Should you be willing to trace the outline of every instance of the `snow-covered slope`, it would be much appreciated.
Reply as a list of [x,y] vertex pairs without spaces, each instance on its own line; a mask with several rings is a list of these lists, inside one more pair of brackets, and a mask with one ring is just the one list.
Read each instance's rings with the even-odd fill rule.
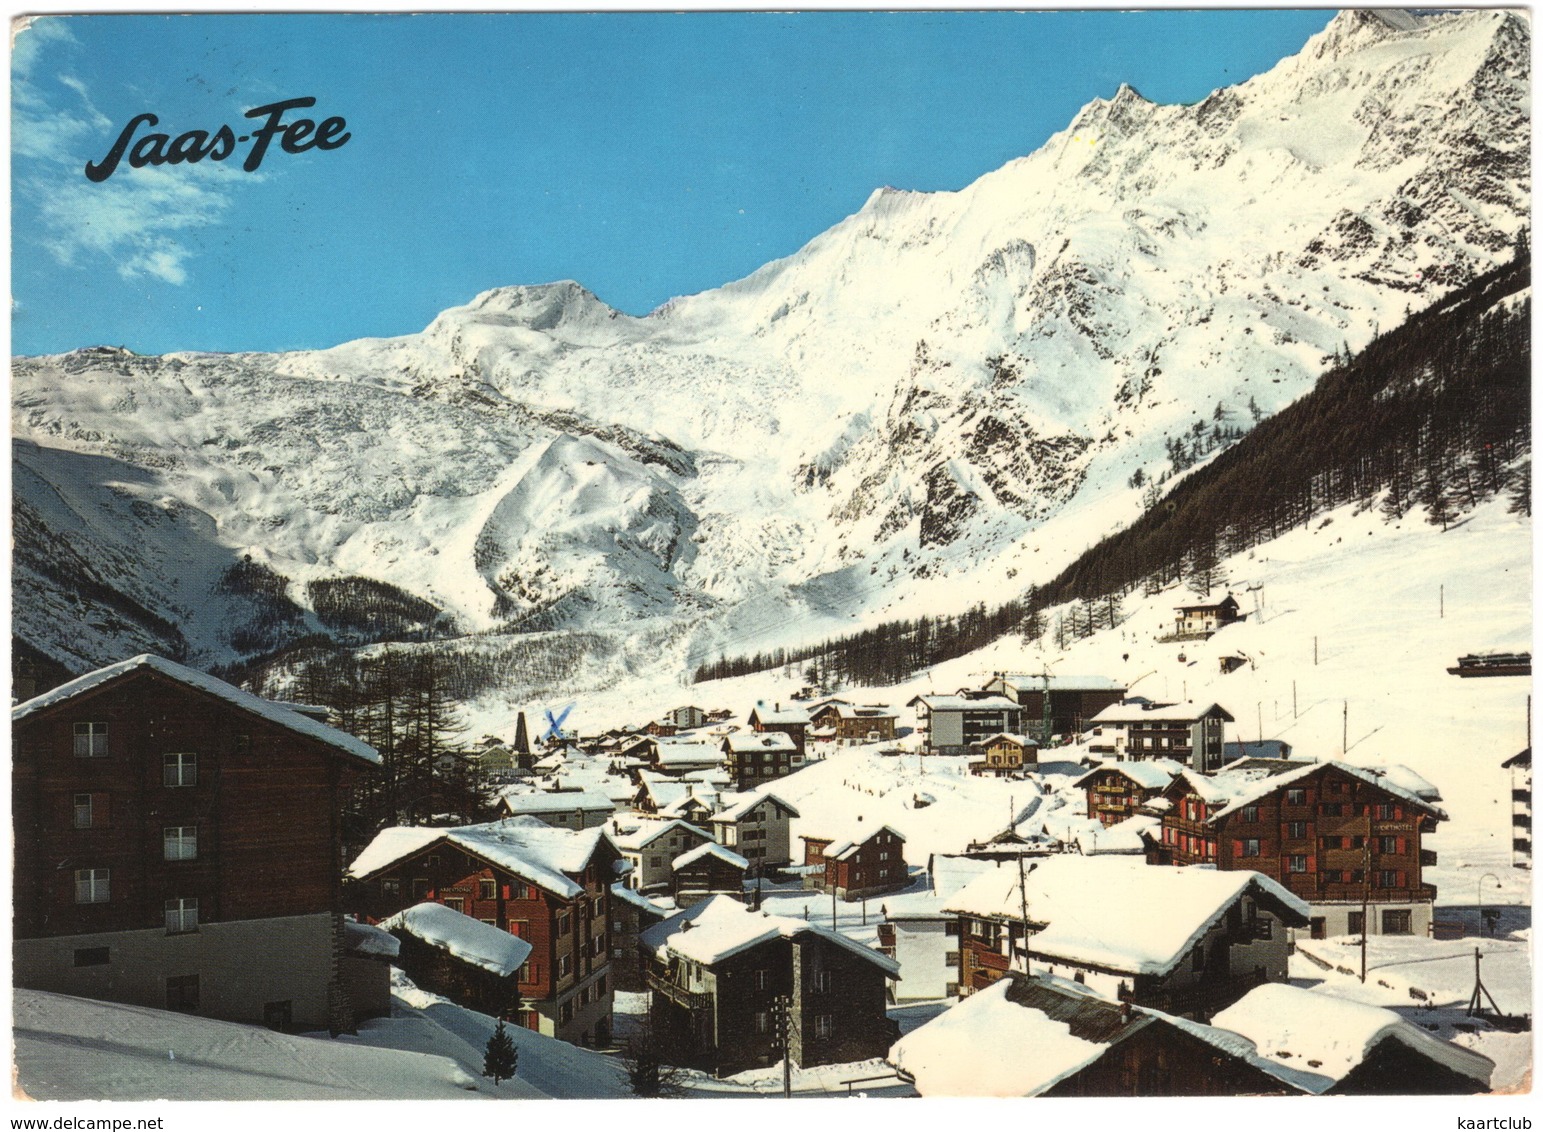
[[17,632],[46,651],[79,665],[184,642],[188,660],[215,663],[246,651],[230,630],[244,615],[217,586],[225,568],[249,554],[278,575],[291,637],[319,628],[305,582],[354,575],[383,580],[446,611],[459,631],[606,626],[666,617],[696,635],[666,655],[668,664],[822,633],[894,607],[956,608],[1040,581],[1139,505],[1130,474],[1161,470],[1165,440],[1216,414],[1237,425],[1295,399],[1343,344],[1353,348],[1497,261],[1528,220],[1529,25],[1515,13],[1478,11],[1413,18],[1346,12],[1274,70],[1188,106],[1155,106],[1128,87],[1090,104],[1040,149],[953,193],[877,190],[860,210],[791,256],[721,289],[676,300],[643,319],[621,315],[574,283],[496,289],[439,316],[423,333],[288,355],[133,355],[106,349],[17,362],[13,378],[18,461]]

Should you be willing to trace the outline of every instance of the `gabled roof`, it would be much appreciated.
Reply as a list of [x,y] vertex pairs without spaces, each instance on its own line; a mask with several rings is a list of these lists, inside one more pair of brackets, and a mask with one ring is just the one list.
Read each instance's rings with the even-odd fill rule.
[[[830,840],[823,853],[826,859],[835,860],[849,859],[864,845],[881,832],[886,831],[903,844],[905,840],[905,836],[891,826],[882,824],[875,826],[850,825],[838,831],[838,835]],[[808,835],[803,835],[804,841],[824,839]]]
[[1290,985],[1270,983],[1256,988],[1212,1019],[1212,1025],[1234,1031],[1255,1042],[1261,1054],[1302,1077],[1309,1092],[1323,1093],[1342,1080],[1383,1044],[1392,1041],[1488,1089],[1495,1064],[1485,1056],[1440,1039],[1391,1010],[1318,993]]
[[1227,604],[1238,605],[1237,599],[1230,592],[1222,598],[1214,601],[1207,600],[1188,604],[1177,605],[1173,608],[1184,611],[1218,609]]
[[582,873],[602,843],[616,846],[604,828],[574,831],[553,827],[529,815],[474,825],[448,828],[424,827],[394,827],[381,831],[349,866],[348,875],[356,879],[368,878],[439,843],[446,843],[566,900],[584,891],[568,874]]
[[844,701],[834,701],[811,709],[809,713],[811,720],[818,715],[833,711],[840,719],[898,719],[897,714],[885,707],[853,705]]
[[796,752],[797,744],[791,736],[782,732],[740,732],[725,736],[722,742],[721,749],[735,754],[765,751],[782,752]]
[[711,822],[737,822],[747,813],[763,801],[768,801],[787,812],[791,817],[800,817],[799,811],[775,793],[764,789],[729,795],[719,795],[720,804],[726,804],[724,808],[710,817]]
[[697,827],[678,819],[663,821],[642,819],[637,828],[613,838],[619,849],[631,852],[637,852],[645,849],[659,837],[677,829],[690,833],[709,841],[712,841],[710,834]]
[[712,856],[742,871],[748,870],[750,866],[748,859],[714,842],[709,841],[673,859],[671,866],[672,870],[678,870],[688,866],[705,857]]
[[507,808],[512,816],[566,812],[575,810],[588,811],[613,812],[616,807],[610,797],[603,793],[590,790],[558,792],[527,792],[518,786],[501,790],[498,795],[500,804]]
[[971,747],[985,747],[996,743],[1000,741],[1005,740],[1024,748],[1037,747],[1041,744],[1036,739],[1023,735],[1001,732],[971,743]]
[[1097,775],[1106,772],[1114,772],[1126,778],[1141,788],[1149,790],[1163,790],[1186,769],[1174,760],[1159,758],[1149,760],[1104,762],[1094,767],[1072,783],[1073,787],[1082,787]]
[[1227,710],[1214,703],[1203,704],[1192,701],[1185,702],[1148,707],[1141,704],[1124,703],[1110,705],[1092,717],[1087,726],[1127,724],[1137,722],[1171,722],[1176,723],[1191,722],[1214,715],[1227,722],[1233,722],[1234,718]]
[[811,720],[807,709],[790,705],[768,704],[760,700],[752,710],[749,720],[751,724],[786,726],[807,726]]
[[774,915],[765,911],[752,911],[733,897],[722,895],[709,898],[643,932],[639,943],[662,960],[672,953],[689,960],[711,966],[759,944],[778,938],[794,940],[804,936],[815,936],[852,953],[880,968],[890,978],[899,978],[899,964],[878,952],[827,928],[799,919]]
[[523,939],[435,902],[424,902],[411,907],[383,921],[381,926],[392,931],[400,931],[448,953],[458,959],[503,977],[510,976],[519,969],[533,951],[532,945]]
[[1172,971],[1213,924],[1247,892],[1275,906],[1287,923],[1297,927],[1307,923],[1308,904],[1271,879],[1255,872],[1151,865],[1127,857],[1062,855],[1039,860],[1027,869],[1021,895],[1017,867],[1001,868],[977,878],[952,898],[945,910],[1001,920],[1021,921],[1025,901],[1030,923],[1043,927],[1028,938],[1030,955],[1121,973],[1163,976]]
[[718,747],[712,743],[690,738],[662,737],[656,741],[657,748],[653,759],[661,766],[682,765],[709,767],[721,761],[722,755]]
[[673,914],[677,910],[672,898],[665,898],[669,903],[663,903],[628,888],[624,882],[619,881],[612,884],[610,890],[613,897],[638,908],[661,919]]
[[1335,759],[1317,763],[1293,763],[1290,770],[1273,772],[1269,763],[1225,769],[1214,776],[1206,776],[1187,769],[1182,776],[1187,786],[1206,802],[1210,810],[1207,820],[1213,822],[1317,772],[1332,768],[1386,792],[1411,806],[1440,820],[1447,820],[1447,812],[1432,803],[1441,797],[1435,787],[1406,767],[1376,768],[1358,767]]
[[132,673],[150,671],[224,701],[241,710],[374,765],[383,761],[376,750],[354,737],[279,703],[261,698],[215,677],[149,654],[140,655],[89,673],[14,707],[12,714],[13,725]]

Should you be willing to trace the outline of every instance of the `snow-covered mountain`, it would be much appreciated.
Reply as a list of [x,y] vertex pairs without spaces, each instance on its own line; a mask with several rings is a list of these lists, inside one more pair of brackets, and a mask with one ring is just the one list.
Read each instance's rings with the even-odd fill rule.
[[[138,356],[101,348],[14,364],[17,635],[69,664],[96,664],[148,649],[213,664],[285,636],[337,630],[316,612],[314,582],[375,578],[437,608],[458,633],[563,628],[626,630],[658,618],[680,627],[658,659],[674,665],[718,650],[753,651],[905,607],[932,610],[998,599],[1050,575],[1094,538],[1140,510],[1131,474],[1163,471],[1165,442],[1204,421],[1243,424],[1300,396],[1338,349],[1353,348],[1508,256],[1529,215],[1530,27],[1518,13],[1474,11],[1430,16],[1348,11],[1274,70],[1188,106],[1155,106],[1129,87],[1091,103],[1038,150],[953,193],[877,190],[860,210],[789,257],[717,290],[675,300],[643,319],[620,314],[574,283],[495,289],[439,316],[421,333],[290,354]],[[231,567],[248,559],[269,569],[262,598],[231,588]]]

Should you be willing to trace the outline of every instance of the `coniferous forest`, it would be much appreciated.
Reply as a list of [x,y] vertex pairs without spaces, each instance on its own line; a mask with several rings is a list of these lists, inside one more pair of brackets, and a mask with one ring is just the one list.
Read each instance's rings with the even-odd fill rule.
[[1087,550],[1051,581],[988,611],[983,605],[965,614],[893,622],[803,648],[719,659],[695,670],[698,681],[799,664],[823,686],[893,684],[930,665],[965,654],[1011,632],[1032,639],[1047,631],[1045,610],[1071,603],[1052,629],[1062,641],[1118,621],[1120,595],[1182,581],[1204,593],[1222,559],[1279,536],[1332,509],[1351,504],[1377,505],[1390,521],[1422,508],[1425,520],[1446,528],[1482,502],[1506,492],[1515,511],[1530,512],[1530,338],[1530,254],[1524,241],[1512,263],[1493,270],[1375,339],[1358,355],[1342,358],[1306,396],[1256,426],[1248,435],[1150,503],[1142,518]]

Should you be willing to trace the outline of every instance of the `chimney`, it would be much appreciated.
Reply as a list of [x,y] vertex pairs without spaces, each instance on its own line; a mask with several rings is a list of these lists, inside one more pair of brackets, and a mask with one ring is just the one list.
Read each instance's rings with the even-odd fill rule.
[[1130,1021],[1131,1007],[1129,1002],[1122,1002],[1120,1005],[1120,1019],[1122,1026]]

